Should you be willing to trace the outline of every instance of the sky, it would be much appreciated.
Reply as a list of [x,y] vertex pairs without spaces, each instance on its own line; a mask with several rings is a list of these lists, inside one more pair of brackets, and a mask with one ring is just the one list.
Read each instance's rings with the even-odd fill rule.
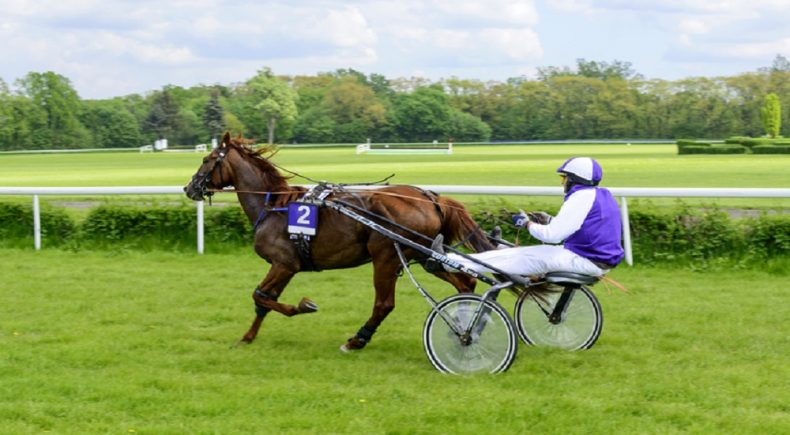
[[311,75],[347,68],[392,79],[401,77],[450,78],[503,81],[512,77],[535,78],[538,67],[575,67],[577,60],[630,62],[634,71],[649,79],[677,80],[689,77],[732,76],[770,66],[777,54],[790,59],[790,0],[272,0],[0,0],[0,77],[13,89],[13,82],[30,72],[52,71],[67,77],[82,98],[93,99],[151,92],[164,86],[229,85],[247,80],[265,66],[278,75]]

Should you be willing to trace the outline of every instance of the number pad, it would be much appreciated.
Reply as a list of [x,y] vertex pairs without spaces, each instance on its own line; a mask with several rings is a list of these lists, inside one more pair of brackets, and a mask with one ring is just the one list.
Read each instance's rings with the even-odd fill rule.
[[318,222],[318,206],[314,204],[303,203],[299,202],[291,202],[288,206],[288,232],[292,234],[296,234],[315,235]]

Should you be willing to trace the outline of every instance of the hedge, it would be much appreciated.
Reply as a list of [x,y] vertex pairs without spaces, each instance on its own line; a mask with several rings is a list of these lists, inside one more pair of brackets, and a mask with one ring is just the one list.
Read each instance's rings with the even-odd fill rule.
[[738,136],[726,138],[723,145],[714,144],[690,139],[681,139],[676,141],[679,156],[681,154],[742,154],[750,152],[756,154],[789,154],[788,147],[790,147],[790,139],[780,138],[755,138]]
[[709,144],[704,144],[702,145],[696,145],[678,146],[678,154],[744,154],[748,151],[746,147],[739,145],[720,145],[712,146]]
[[[18,239],[33,239],[33,212],[31,204],[0,202],[0,241],[10,241],[22,242]],[[41,237],[54,245],[61,245],[74,236],[76,225],[68,216],[62,208],[52,207],[45,203],[40,206]]]
[[725,139],[724,143],[727,144],[737,144],[744,145],[744,141],[751,139],[750,137],[740,136],[735,136]]
[[759,145],[755,146],[751,149],[753,154],[790,154],[790,145]]
[[[725,213],[717,209],[701,211],[682,206],[669,210],[631,206],[630,219],[634,256],[640,263],[668,261],[699,265],[716,258],[755,263],[768,259],[790,255],[790,215],[765,215],[755,218],[732,219]],[[196,242],[196,214],[193,206],[155,206],[151,207],[104,205],[92,209],[81,222],[77,223],[61,209],[42,204],[42,243],[47,247],[65,247],[69,249],[135,249],[152,250],[156,249],[194,251]],[[211,207],[206,209],[205,241],[213,252],[251,246],[252,236],[251,225],[239,207],[234,205],[227,207]],[[30,205],[0,202],[0,246],[30,246],[32,237],[32,211]],[[486,231],[499,224],[507,240],[515,240],[517,236],[523,244],[536,242],[523,230],[517,230],[511,225],[509,212],[503,210],[493,214],[486,210],[472,210],[473,216]],[[558,210],[546,210],[555,215]]]
[[[42,243],[47,246],[64,247],[72,249],[88,248],[109,249],[115,247],[138,249],[156,249],[161,246],[173,249],[195,250],[197,222],[196,213],[194,206],[131,206],[101,205],[90,210],[84,220],[79,223],[68,217],[63,209],[41,204]],[[236,245],[252,242],[252,236],[247,219],[239,207],[234,205],[230,207],[210,207],[205,210],[205,240],[207,244],[227,244]],[[33,236],[32,221],[32,206],[0,201],[0,221],[4,223],[0,228],[0,244],[11,246],[27,245]]]
[[759,146],[764,145],[790,145],[790,140],[786,139],[776,138],[748,138],[742,141],[742,145],[749,147]]
[[708,147],[712,146],[712,144],[707,142],[700,142],[695,140],[687,139],[676,140],[677,147],[680,148],[688,146],[701,146]]

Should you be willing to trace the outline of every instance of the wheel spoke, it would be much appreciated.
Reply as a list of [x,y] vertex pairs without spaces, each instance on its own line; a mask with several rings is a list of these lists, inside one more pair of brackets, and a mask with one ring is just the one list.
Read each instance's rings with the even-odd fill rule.
[[549,304],[549,308],[537,297],[523,297],[517,302],[515,312],[517,325],[519,334],[527,344],[555,347],[571,350],[576,350],[588,348],[594,344],[600,334],[602,322],[602,314],[599,303],[592,292],[585,288],[576,289],[565,310],[565,314],[559,323],[553,323],[549,322],[547,313],[551,313],[559,300],[560,293],[553,293],[541,295]]
[[[456,295],[442,301],[429,315],[424,328],[423,337],[426,352],[432,364],[441,371],[460,374],[483,372],[493,373],[506,370],[512,363],[517,348],[516,335],[507,313],[500,305],[492,301],[483,301],[479,295]],[[466,343],[451,330],[455,328],[471,332],[470,341]],[[477,325],[469,325],[481,303],[485,304],[481,309]],[[453,325],[446,323],[442,318],[452,319]]]

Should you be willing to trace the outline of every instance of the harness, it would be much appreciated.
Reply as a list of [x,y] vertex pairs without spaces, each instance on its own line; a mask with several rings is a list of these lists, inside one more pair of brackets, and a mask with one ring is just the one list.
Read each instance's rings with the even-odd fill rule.
[[[298,253],[303,270],[310,271],[321,271],[316,266],[312,259],[311,244],[312,236],[299,232],[301,233],[290,233],[289,238],[294,244]],[[331,194],[334,192],[334,185],[326,183],[320,183],[306,192],[299,202],[320,203]]]
[[207,186],[209,179],[215,170],[219,169],[220,179],[222,179],[222,164],[227,155],[227,151],[219,151],[218,156],[214,161],[212,168],[205,173],[196,173],[193,177],[192,183],[198,187],[201,196],[207,197],[210,205],[212,205],[212,197],[214,192],[209,191]]
[[[302,233],[290,233],[289,238],[293,243],[298,254],[303,271],[320,271],[313,262],[311,248],[312,236]],[[321,183],[306,192],[299,202],[318,203],[322,201],[334,191],[334,186],[330,184]],[[270,212],[282,212],[289,211],[289,208],[284,207],[276,208],[268,208],[272,192],[265,192],[264,206],[253,225],[253,231],[257,231],[257,229],[270,214]]]

